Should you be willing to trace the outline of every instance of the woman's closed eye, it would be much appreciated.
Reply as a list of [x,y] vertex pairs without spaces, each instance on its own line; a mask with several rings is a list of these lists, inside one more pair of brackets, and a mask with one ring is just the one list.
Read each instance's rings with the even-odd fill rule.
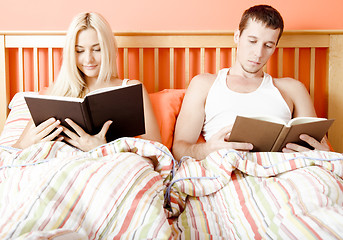
[[81,53],[85,51],[84,48],[82,48],[78,46],[75,47],[75,52],[77,53]]

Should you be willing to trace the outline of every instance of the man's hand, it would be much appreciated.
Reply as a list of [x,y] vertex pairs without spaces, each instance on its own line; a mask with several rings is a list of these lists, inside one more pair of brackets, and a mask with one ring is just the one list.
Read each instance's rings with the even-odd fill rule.
[[[301,134],[299,138],[304,141],[306,142],[316,150],[325,151],[330,151],[330,148],[327,142],[327,138],[325,136],[319,143],[317,140],[310,136],[306,134]],[[282,152],[286,153],[293,152],[298,152],[309,151],[311,150],[307,148],[293,143],[288,143],[285,148],[282,149]]]
[[209,151],[209,153],[220,149],[234,149],[240,151],[249,151],[253,149],[253,145],[251,143],[233,142],[228,142],[228,141],[233,125],[229,125],[229,126],[223,128],[218,132],[211,137],[207,143]]

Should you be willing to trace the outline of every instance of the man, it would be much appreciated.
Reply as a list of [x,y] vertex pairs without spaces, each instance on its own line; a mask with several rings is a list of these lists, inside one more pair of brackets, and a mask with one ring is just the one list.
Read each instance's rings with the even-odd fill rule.
[[[249,143],[228,142],[228,138],[237,115],[273,115],[288,121],[293,117],[307,116],[312,117],[316,116],[314,107],[307,90],[302,83],[294,79],[288,78],[274,79],[269,75],[263,72],[263,67],[274,52],[283,31],[283,20],[279,12],[270,6],[264,5],[259,5],[250,8],[244,12],[238,29],[234,34],[234,40],[237,45],[237,54],[236,61],[230,69],[223,69],[216,74],[202,74],[193,78],[187,90],[176,125],[173,147],[173,153],[177,160],[185,156],[190,156],[198,159],[202,159],[212,152],[223,148],[247,151],[252,150],[253,145]],[[318,150],[330,150],[325,138],[320,143],[310,136],[304,134],[299,137]],[[310,149],[289,142],[282,152],[303,151]],[[206,143],[196,143],[201,133],[205,136]]]

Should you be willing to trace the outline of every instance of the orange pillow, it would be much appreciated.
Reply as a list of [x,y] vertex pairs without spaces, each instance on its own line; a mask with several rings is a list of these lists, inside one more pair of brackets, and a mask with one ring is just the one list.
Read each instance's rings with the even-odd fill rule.
[[162,139],[162,143],[170,149],[171,149],[173,141],[174,132],[176,120],[180,110],[181,106],[186,90],[187,89],[166,89],[159,92],[149,94],[152,105],[160,130]]

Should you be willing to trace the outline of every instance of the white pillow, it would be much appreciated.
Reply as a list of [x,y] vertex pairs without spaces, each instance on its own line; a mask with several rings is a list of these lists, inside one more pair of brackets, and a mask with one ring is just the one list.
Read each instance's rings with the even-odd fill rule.
[[20,92],[16,93],[9,104],[9,109],[11,109],[5,123],[4,128],[0,136],[0,145],[11,146],[18,140],[31,117],[31,116],[25,101],[24,96],[38,94],[37,92]]

